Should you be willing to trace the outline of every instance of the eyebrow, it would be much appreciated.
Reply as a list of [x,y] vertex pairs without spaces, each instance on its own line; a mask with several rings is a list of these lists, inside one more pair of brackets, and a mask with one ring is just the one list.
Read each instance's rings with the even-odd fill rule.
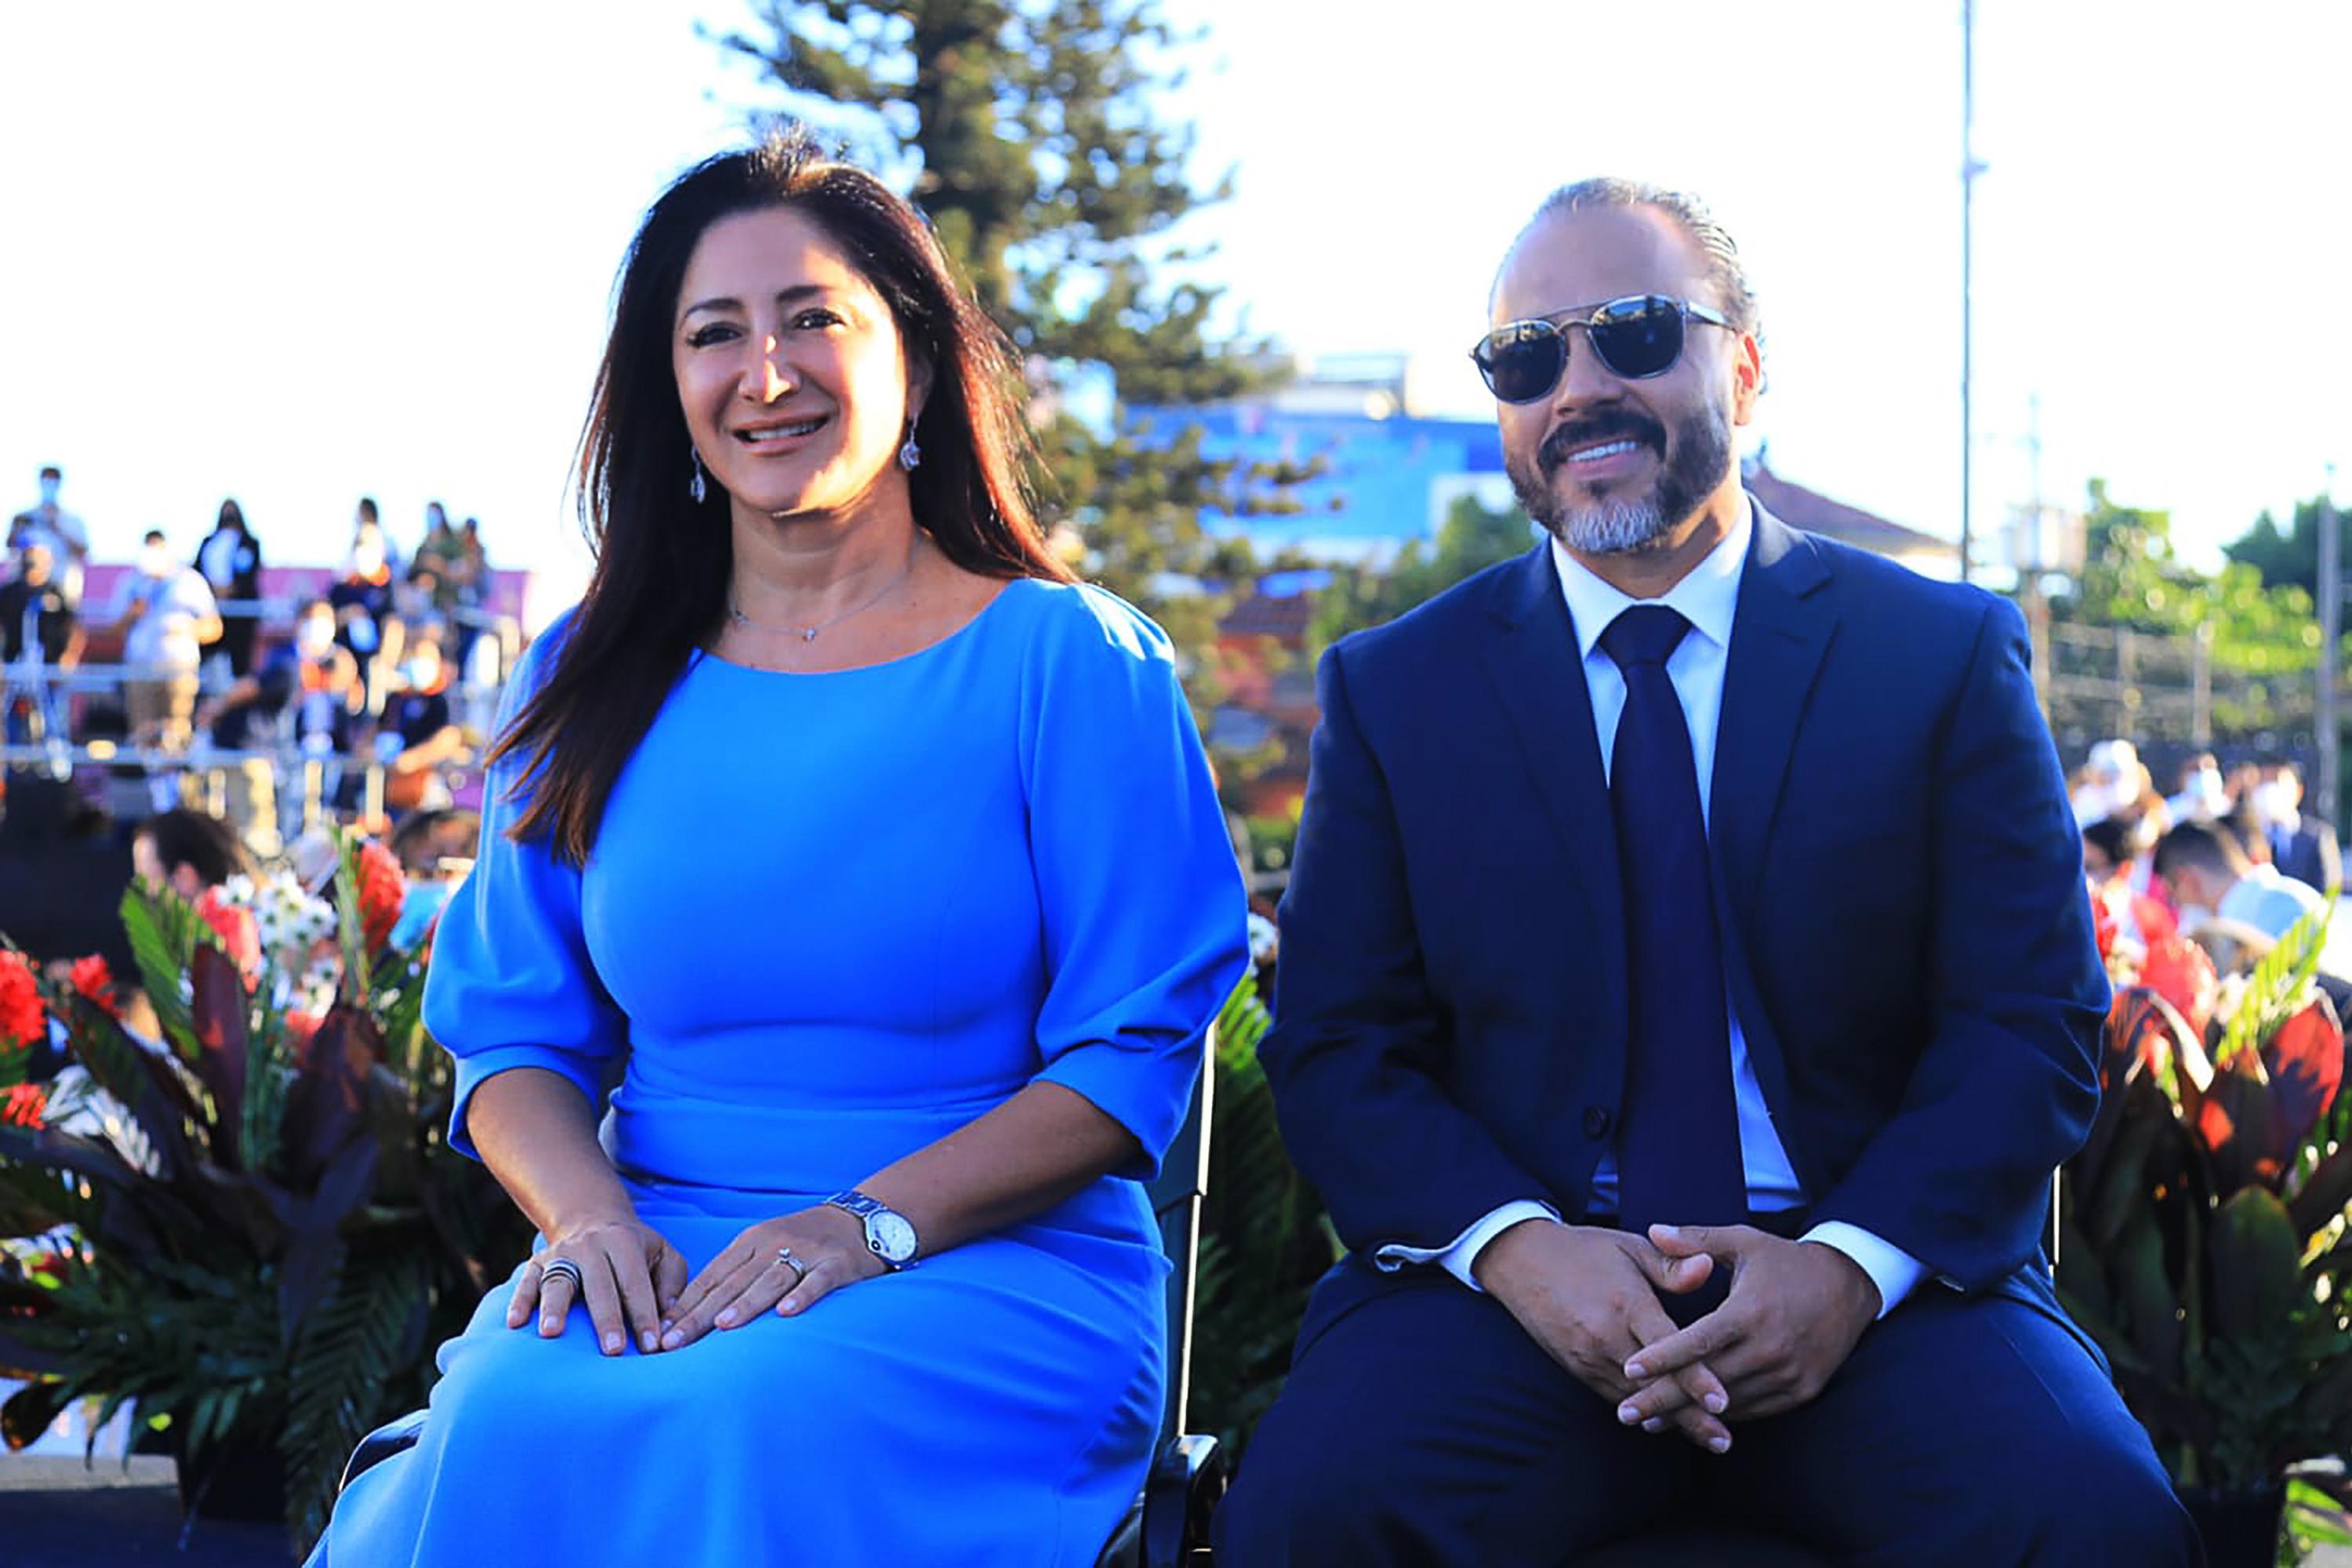
[[[739,310],[742,309],[741,301],[730,295],[702,300],[688,307],[679,313],[680,321],[698,312],[726,310]],[[801,284],[781,290],[773,297],[780,305],[793,303],[805,299],[823,296],[828,291],[824,286],[814,284]]]

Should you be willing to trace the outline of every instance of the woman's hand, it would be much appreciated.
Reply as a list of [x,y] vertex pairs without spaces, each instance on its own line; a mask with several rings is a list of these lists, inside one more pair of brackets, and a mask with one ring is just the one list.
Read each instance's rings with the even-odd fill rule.
[[[575,1301],[583,1297],[604,1354],[615,1356],[624,1351],[627,1331],[634,1331],[640,1349],[649,1353],[661,1347],[660,1326],[686,1283],[688,1272],[686,1259],[658,1232],[632,1217],[594,1221],[563,1230],[532,1258],[514,1288],[506,1320],[509,1329],[520,1328],[536,1313],[541,1338],[558,1337]],[[577,1286],[563,1271],[549,1277],[546,1265],[567,1258],[582,1271]]]
[[661,1346],[665,1351],[688,1345],[712,1329],[736,1329],[772,1307],[782,1315],[794,1315],[837,1289],[887,1271],[887,1267],[865,1246],[863,1225],[852,1215],[829,1205],[821,1205],[748,1227],[699,1273],[664,1315]]

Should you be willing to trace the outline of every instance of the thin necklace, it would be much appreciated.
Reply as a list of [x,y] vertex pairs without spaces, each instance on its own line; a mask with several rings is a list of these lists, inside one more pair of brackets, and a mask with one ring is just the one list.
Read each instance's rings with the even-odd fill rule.
[[818,623],[804,626],[774,626],[753,621],[745,616],[730,596],[729,614],[733,624],[750,630],[773,635],[793,635],[804,643],[813,643],[821,632],[871,609],[908,576],[915,558],[915,552],[910,549],[906,561],[898,573],[870,597],[855,607]]

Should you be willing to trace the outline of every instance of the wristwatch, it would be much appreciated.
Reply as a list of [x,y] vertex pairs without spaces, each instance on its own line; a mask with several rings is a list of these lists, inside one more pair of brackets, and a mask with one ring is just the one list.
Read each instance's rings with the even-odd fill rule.
[[919,1242],[912,1224],[903,1215],[872,1197],[853,1188],[828,1197],[825,1204],[842,1209],[861,1220],[866,1247],[893,1271],[912,1267]]

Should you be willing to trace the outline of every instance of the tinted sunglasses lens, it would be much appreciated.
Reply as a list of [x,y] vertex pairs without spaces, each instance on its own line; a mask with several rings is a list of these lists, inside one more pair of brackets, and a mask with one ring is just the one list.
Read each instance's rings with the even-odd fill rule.
[[1515,405],[1542,398],[1557,384],[1565,363],[1566,343],[1563,335],[1545,322],[1516,323],[1489,335],[1480,364],[1491,391],[1498,400]]
[[1654,298],[1625,304],[1606,306],[1593,316],[1589,330],[1593,350],[1616,376],[1640,380],[1662,374],[1674,365],[1683,348],[1684,324],[1681,310],[1669,301]]

